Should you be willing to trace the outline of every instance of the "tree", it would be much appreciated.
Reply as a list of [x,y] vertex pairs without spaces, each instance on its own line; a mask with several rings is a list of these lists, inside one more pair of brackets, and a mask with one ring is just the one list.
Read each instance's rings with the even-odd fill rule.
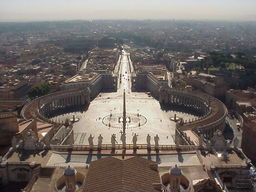
[[28,97],[31,99],[42,96],[50,92],[51,87],[48,83],[45,83],[38,85],[31,88],[28,93]]

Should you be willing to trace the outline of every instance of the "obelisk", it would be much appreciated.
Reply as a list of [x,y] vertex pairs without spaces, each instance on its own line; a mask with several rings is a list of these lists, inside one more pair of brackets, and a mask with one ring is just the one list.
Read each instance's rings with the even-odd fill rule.
[[124,89],[123,98],[123,126],[122,135],[121,137],[123,150],[127,149],[126,148],[126,122],[127,124],[126,119],[126,104],[125,95],[125,91]]
[[123,98],[123,132],[125,135],[126,127],[126,104],[125,95],[125,91],[124,89]]

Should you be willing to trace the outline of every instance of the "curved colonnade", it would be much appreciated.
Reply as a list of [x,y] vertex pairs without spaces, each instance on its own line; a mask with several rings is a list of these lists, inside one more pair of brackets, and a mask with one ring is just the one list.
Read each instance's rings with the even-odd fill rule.
[[50,118],[64,113],[67,112],[82,110],[84,111],[85,108],[89,106],[90,102],[90,90],[88,89],[71,89],[73,90],[68,90],[60,91],[43,96],[35,99],[23,107],[21,114],[25,119],[30,119],[32,118],[42,120],[51,123],[55,123],[51,121],[50,122]]
[[[195,118],[189,121],[181,121],[177,124],[178,128],[182,131],[190,130],[195,131],[199,135],[204,137],[208,139],[212,137],[214,133],[217,129],[223,130],[225,126],[225,118],[227,113],[227,109],[223,103],[217,99],[205,94],[199,92],[173,89],[167,87],[159,89],[159,102],[164,105],[169,104],[174,110],[188,112],[196,115],[199,118]],[[87,89],[77,89],[61,91],[43,96],[32,101],[23,107],[21,114],[26,119],[30,119],[32,118],[42,120],[51,123],[55,123],[50,120],[50,118],[64,113],[76,111],[84,111],[85,108],[89,106],[90,100],[90,91],[87,87]]]
[[223,130],[225,126],[225,118],[227,114],[227,110],[225,106],[222,102],[215,98],[203,93],[194,91],[180,90],[168,88],[161,88],[160,91],[159,102],[163,104],[167,104],[174,108],[181,108],[184,110],[189,111],[193,113],[196,112],[196,114],[199,117],[189,121],[182,121],[178,124],[178,128],[182,131],[191,130],[197,132],[197,134],[204,137],[208,139],[212,137],[214,133],[217,129]]
[[160,91],[160,95],[159,100],[160,103],[169,105],[173,108],[180,108],[180,110],[185,110],[190,112],[188,113],[193,113],[197,116],[204,117],[202,116],[207,116],[210,112],[210,103],[206,100],[193,94],[192,92],[190,93],[182,91],[178,91],[173,89],[168,89],[164,91]]

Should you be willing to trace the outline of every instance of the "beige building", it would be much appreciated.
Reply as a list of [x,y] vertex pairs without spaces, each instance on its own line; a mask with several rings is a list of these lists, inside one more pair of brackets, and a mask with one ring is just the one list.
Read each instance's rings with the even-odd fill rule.
[[227,87],[226,89],[225,83],[222,77],[214,76],[216,75],[211,75],[203,73],[199,73],[201,74],[189,76],[187,80],[187,83],[193,87],[206,93],[212,96],[219,98],[224,98],[226,91]]

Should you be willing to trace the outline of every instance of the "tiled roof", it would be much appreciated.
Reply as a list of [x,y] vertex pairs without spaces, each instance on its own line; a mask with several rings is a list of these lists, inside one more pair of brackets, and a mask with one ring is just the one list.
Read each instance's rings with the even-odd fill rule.
[[143,158],[135,157],[126,160],[122,160],[111,157],[108,158],[100,159],[91,163],[88,173],[85,180],[85,185],[84,192],[102,192],[100,191],[109,192],[156,192],[157,190],[153,188],[153,183],[160,183],[160,178],[157,170],[152,169],[156,164],[152,161]]

